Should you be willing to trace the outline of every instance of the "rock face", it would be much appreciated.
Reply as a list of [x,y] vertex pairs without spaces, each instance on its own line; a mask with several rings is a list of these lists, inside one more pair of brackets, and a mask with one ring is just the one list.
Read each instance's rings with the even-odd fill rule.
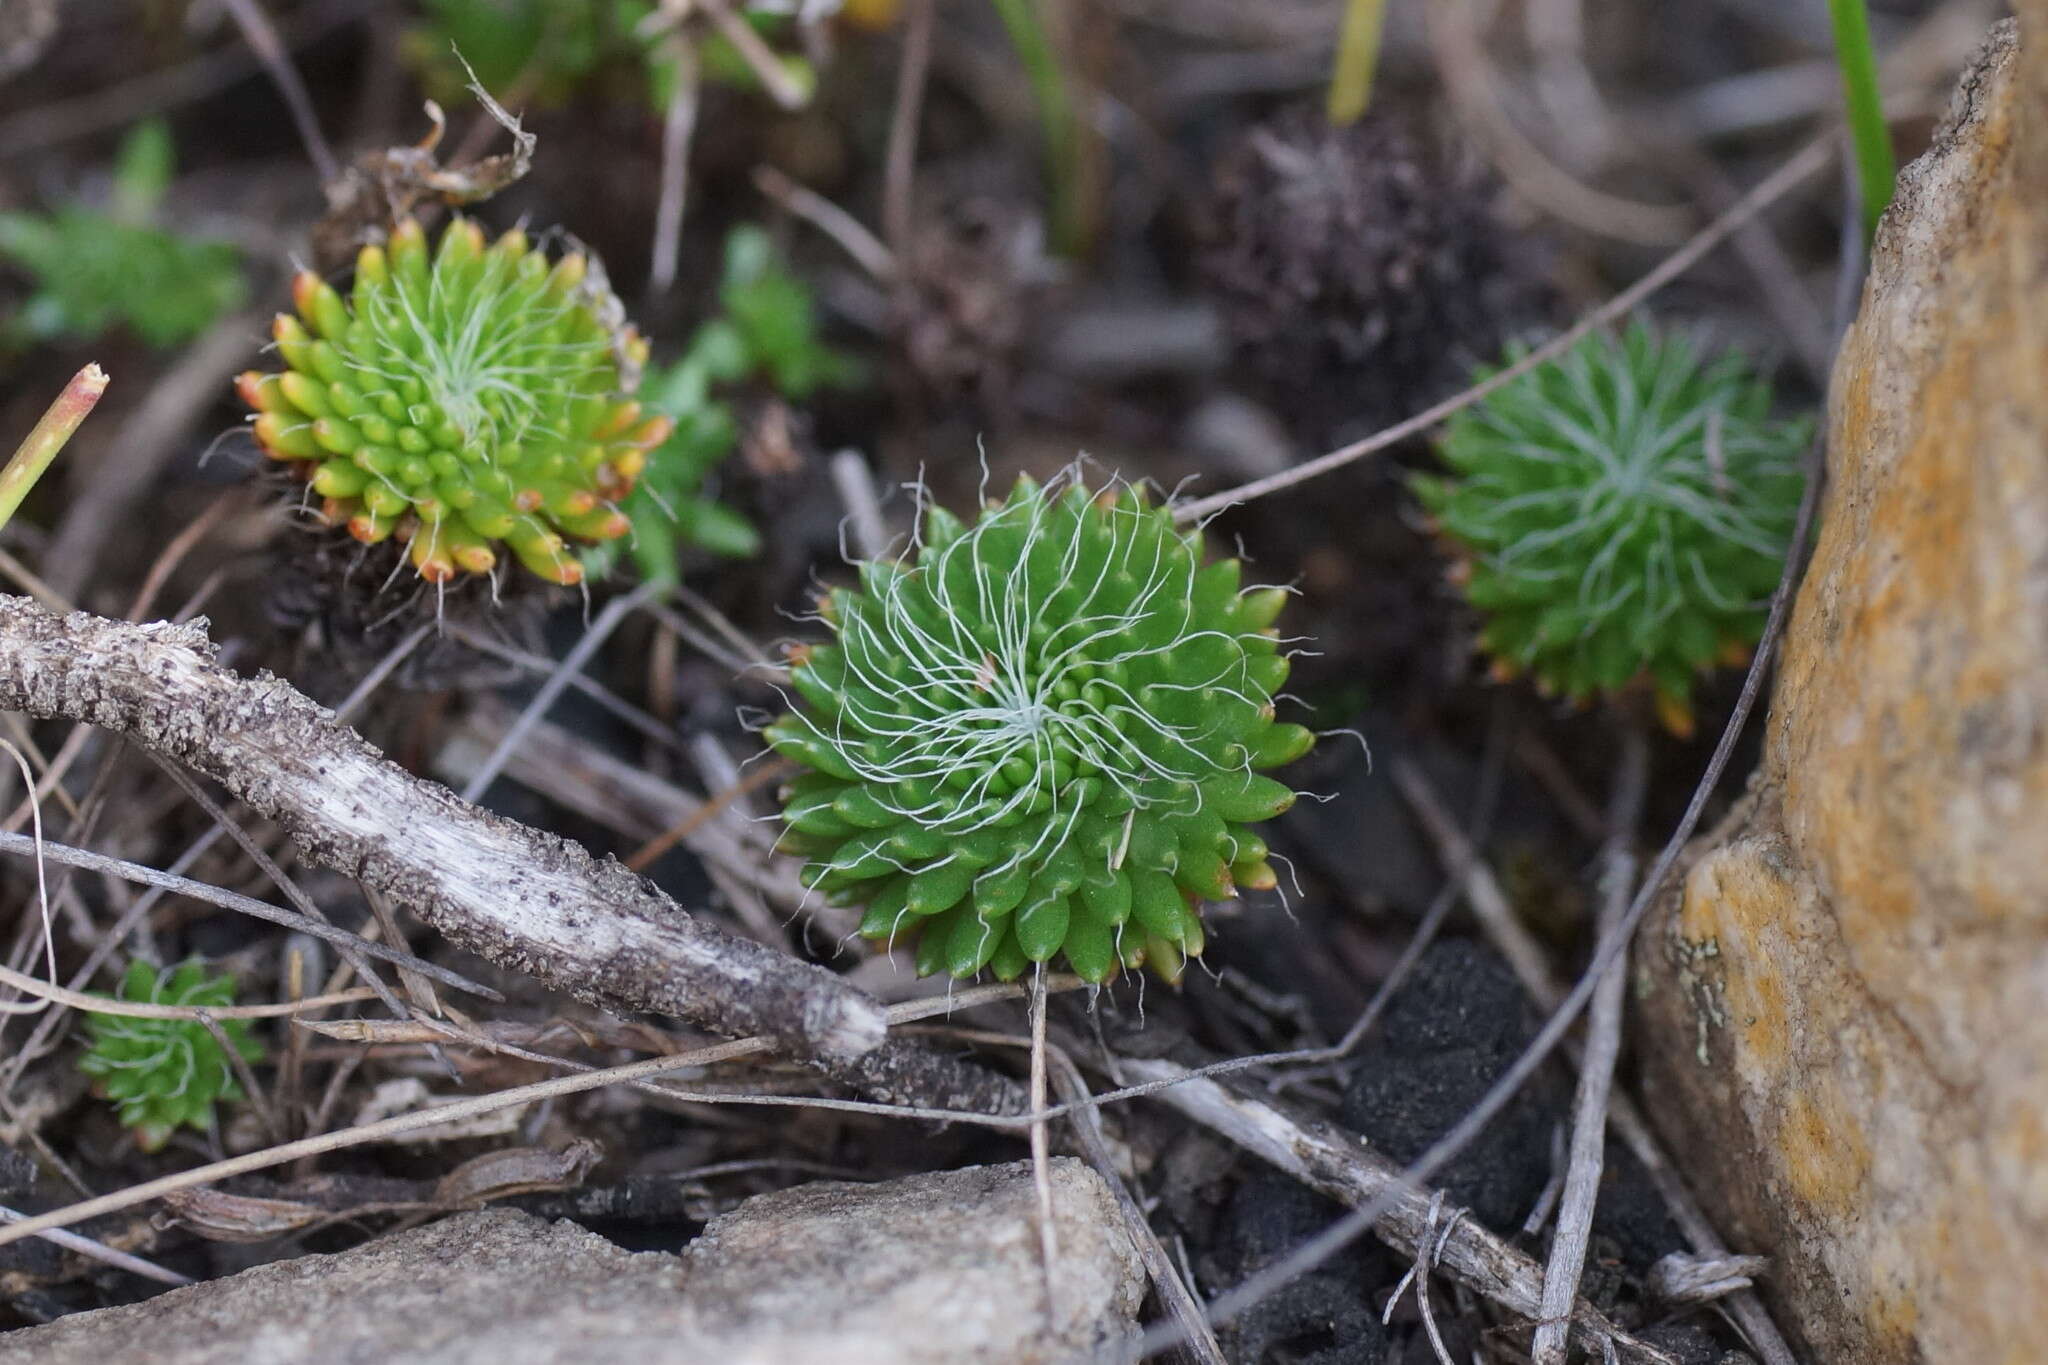
[[1877,241],[1860,315],[1836,363],[1830,411],[1830,476],[1817,548],[1789,626],[1761,769],[1743,808],[1711,838],[1642,945],[1638,978],[1653,1111],[1732,1240],[1776,1258],[1769,1289],[1820,1362],[2018,1364],[2048,1359],[2048,134],[2048,2],[2029,0],[2024,44],[2008,21],[1968,70],[1933,148],[1906,171]]
[[626,1252],[579,1226],[501,1209],[462,1214],[341,1253],[279,1262],[127,1307],[82,1314],[0,1337],[0,1362],[42,1365],[105,1365],[112,1361],[148,1361],[155,1365],[377,1365],[550,1365],[626,1360],[645,1365],[936,1365],[967,1361],[1020,1365],[1127,1361],[1145,1277],[1112,1195],[1084,1163],[1056,1158],[1051,1182],[1058,1247],[1052,1316],[1047,1316],[1030,1164],[977,1168],[872,1185],[818,1184],[755,1198],[712,1224],[682,1255]]

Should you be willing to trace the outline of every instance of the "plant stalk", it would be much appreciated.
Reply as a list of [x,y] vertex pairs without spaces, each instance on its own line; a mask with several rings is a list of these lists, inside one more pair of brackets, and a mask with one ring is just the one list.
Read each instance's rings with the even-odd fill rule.
[[1348,0],[1343,16],[1333,65],[1326,112],[1328,121],[1334,127],[1344,127],[1359,121],[1370,104],[1382,40],[1388,0]]
[[1035,0],[991,0],[1031,84],[1039,111],[1044,140],[1054,246],[1062,255],[1073,256],[1084,250],[1089,234],[1088,167],[1081,139],[1085,135],[1061,60]]
[[87,364],[71,380],[18,447],[4,469],[0,469],[0,527],[4,527],[94,406],[107,386],[108,378],[97,364]]
[[1873,239],[1878,223],[1893,197],[1896,170],[1889,129],[1883,109],[1866,0],[1828,0],[1842,77],[1847,117],[1852,140],[1866,242]]

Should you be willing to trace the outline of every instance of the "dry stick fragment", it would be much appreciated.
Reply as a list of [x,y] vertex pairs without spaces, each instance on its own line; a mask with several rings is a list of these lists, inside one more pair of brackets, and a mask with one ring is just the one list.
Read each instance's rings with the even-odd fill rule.
[[[75,96],[31,106],[0,121],[0,162],[9,162],[35,151],[104,130],[125,127],[149,115],[212,95],[237,83],[259,68],[260,64],[241,44],[231,44],[192,60],[110,84],[98,85]],[[287,19],[282,32],[287,47],[305,46],[343,25],[361,21],[367,16],[359,0],[331,0],[327,4],[304,7]]]
[[[1324,1123],[1298,1121],[1279,1107],[1193,1073],[1172,1061],[1123,1057],[1118,1064],[1131,1078],[1167,1085],[1155,1097],[1330,1198],[1355,1209],[1376,1208],[1376,1232],[1388,1245],[1413,1258],[1428,1247],[1431,1266],[1489,1301],[1521,1317],[1535,1320],[1541,1311],[1542,1267],[1470,1219],[1460,1219],[1445,1232],[1441,1213],[1431,1222],[1432,1194],[1403,1182],[1400,1168],[1375,1153],[1356,1136]],[[1623,1360],[1655,1365],[1676,1365],[1667,1353],[1626,1333],[1591,1306],[1580,1301],[1572,1319],[1586,1341],[1612,1341]]]
[[[158,1199],[176,1191],[208,1185],[240,1175],[511,1108],[618,1084],[630,1084],[677,1071],[776,1052],[784,1046],[780,1038],[755,1035],[674,1054],[543,1081],[290,1142],[158,1178],[25,1219],[11,1226],[0,1226],[0,1246]],[[1019,996],[1022,989],[1011,984],[964,989],[950,997],[906,1002],[882,1011],[884,1027]],[[938,1117],[969,1119],[999,1128],[1029,1126],[1029,1116],[996,1117],[961,1112]],[[908,1106],[865,1105],[861,1110],[889,1112],[913,1119],[934,1117],[932,1111]],[[705,1099],[773,1103],[786,1097],[715,1096]],[[1085,984],[1071,977],[1048,984],[1049,988],[1076,989]],[[576,1066],[563,1059],[547,1058],[553,1065]]]
[[790,213],[810,223],[838,245],[871,276],[878,280],[889,280],[896,271],[896,257],[886,245],[847,211],[773,167],[765,164],[754,169],[753,181],[762,194]]
[[704,924],[614,862],[597,862],[576,845],[464,804],[446,789],[411,776],[279,679],[236,677],[211,662],[211,645],[198,627],[135,626],[82,615],[60,618],[21,598],[0,598],[0,708],[102,724],[220,781],[258,812],[278,820],[312,862],[335,868],[389,894],[455,941],[501,964],[604,1007],[672,1014],[723,1032],[765,1035],[797,1054],[861,1076],[860,1059],[884,1042],[881,1006],[833,975]]
[[1179,1331],[1183,1347],[1202,1365],[1228,1365],[1224,1355],[1190,1287],[1174,1269],[1151,1226],[1124,1183],[1102,1133],[1100,1116],[1081,1074],[1064,1049],[1052,1046],[1045,1051],[1066,1109],[1071,1111],[1074,1131],[1087,1158],[1116,1197],[1155,1290]]
[[502,994],[457,973],[398,950],[375,944],[321,921],[308,919],[299,913],[182,876],[59,843],[45,841],[39,846],[30,836],[0,832],[0,852],[23,856],[40,856],[50,862],[69,865],[158,888],[278,924],[339,945],[345,941],[365,955],[412,968],[459,989],[493,1000],[502,1000]]
[[[1598,986],[1589,1009],[1585,1047],[1579,1065],[1567,1170],[1550,1256],[1545,1269],[1542,1314],[1531,1349],[1533,1365],[1564,1365],[1570,1325],[1568,1315],[1582,1275],[1603,1167],[1611,1083],[1620,1044],[1627,960],[1624,955]],[[1603,907],[1598,922],[1599,934],[1616,932],[1633,889],[1635,860],[1631,848],[1642,805],[1647,771],[1647,746],[1639,716],[1625,723],[1608,839],[1601,856]]]
[[[1049,1122],[1039,1119],[1029,1126],[1029,1142],[1037,1200],[1041,1263],[1046,1301],[1047,1330],[1053,1330],[1058,1319],[1054,1275],[1058,1252],[1049,1163]],[[1029,1002],[1031,1037],[1029,1083],[1031,1112],[1036,1115],[1045,1109],[1047,1092],[1046,995],[1044,987],[1044,967],[1041,962],[1033,972]]]
[[1624,241],[1656,246],[1683,241],[1692,219],[1688,210],[1640,202],[1604,192],[1578,181],[1517,128],[1500,99],[1503,83],[1486,55],[1476,0],[1440,0],[1423,8],[1427,30],[1440,75],[1484,143],[1490,144],[1494,164],[1508,183],[1546,211],[1587,230]]
[[[326,914],[297,885],[254,839],[179,766],[152,754],[161,770],[213,821],[223,828],[263,875],[284,894],[298,912],[309,920],[328,922]],[[341,956],[393,1014],[404,1018],[409,1011],[370,968],[367,960],[348,936],[332,940]],[[402,949],[404,945],[394,937],[392,946]]]
[[248,45],[261,61],[286,104],[299,135],[323,185],[336,180],[341,167],[321,129],[305,86],[281,39],[257,0],[223,0]]
[[461,799],[472,803],[479,800],[534,724],[541,720],[568,685],[571,678],[581,671],[593,654],[634,609],[657,598],[664,590],[661,584],[650,582],[608,603],[521,712],[516,721],[476,772],[470,775],[461,792]]
[[907,253],[912,224],[913,189],[923,101],[930,64],[936,0],[910,0],[885,159],[883,224],[889,251],[900,259]]
[[[53,1230],[42,1234],[47,1240],[68,1250],[162,1284],[180,1286],[192,1284],[191,1278],[132,1254],[68,1231]],[[0,1224],[19,1222],[29,1216],[0,1204]]]
[[700,66],[694,38],[680,28],[664,43],[666,53],[674,63],[676,86],[664,114],[661,176],[648,285],[649,294],[664,295],[676,280],[689,175],[688,158],[693,142],[699,104]]
[[1831,136],[1809,144],[1633,285],[1591,311],[1558,336],[1475,385],[1398,424],[1282,472],[1174,507],[1177,522],[1198,522],[1235,505],[1290,487],[1419,435],[1541,365],[1563,354],[1590,332],[1627,314],[1671,281],[1684,274],[1738,228],[1831,163],[1840,149]]

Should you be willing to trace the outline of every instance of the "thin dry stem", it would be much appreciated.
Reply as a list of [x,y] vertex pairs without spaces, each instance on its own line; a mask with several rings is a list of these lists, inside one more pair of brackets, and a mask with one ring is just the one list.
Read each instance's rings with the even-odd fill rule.
[[[1601,981],[1589,1009],[1586,1040],[1579,1067],[1566,1174],[1550,1256],[1545,1269],[1541,1318],[1531,1347],[1533,1365],[1564,1365],[1569,1333],[1569,1306],[1576,1297],[1585,1260],[1604,1162],[1611,1082],[1620,1047],[1627,960],[1625,954]],[[1639,714],[1625,720],[1608,842],[1602,852],[1603,910],[1598,923],[1602,935],[1616,931],[1628,905],[1634,877],[1633,839],[1641,811],[1647,774],[1647,744]]]

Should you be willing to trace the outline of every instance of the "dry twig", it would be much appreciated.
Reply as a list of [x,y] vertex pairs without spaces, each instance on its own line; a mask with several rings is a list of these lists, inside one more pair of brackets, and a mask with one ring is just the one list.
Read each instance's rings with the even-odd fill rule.
[[[1626,973],[1624,955],[1601,981],[1589,1010],[1586,1041],[1574,1103],[1568,1165],[1549,1259],[1544,1270],[1542,1316],[1531,1349],[1533,1365],[1564,1365],[1570,1328],[1569,1313],[1582,1274],[1603,1167],[1613,1069],[1619,1054]],[[1608,840],[1601,857],[1603,909],[1597,925],[1602,935],[1615,932],[1627,909],[1634,878],[1633,841],[1642,806],[1647,775],[1647,745],[1640,716],[1630,716],[1623,730],[1623,751],[1616,780]]]
[[[1158,1099],[1333,1199],[1369,1217],[1382,1241],[1413,1258],[1428,1250],[1431,1264],[1485,1299],[1528,1320],[1541,1313],[1542,1267],[1472,1221],[1460,1218],[1446,1230],[1440,1212],[1432,1219],[1432,1194],[1406,1181],[1398,1168],[1366,1147],[1357,1137],[1323,1124],[1300,1122],[1276,1106],[1192,1073],[1172,1061],[1122,1058],[1118,1066],[1132,1077],[1164,1084]],[[1652,1365],[1676,1365],[1668,1354],[1624,1332],[1590,1305],[1580,1302],[1572,1318],[1586,1341],[1612,1341],[1622,1359]],[[1216,1316],[1249,1302],[1233,1293],[1210,1310]]]

